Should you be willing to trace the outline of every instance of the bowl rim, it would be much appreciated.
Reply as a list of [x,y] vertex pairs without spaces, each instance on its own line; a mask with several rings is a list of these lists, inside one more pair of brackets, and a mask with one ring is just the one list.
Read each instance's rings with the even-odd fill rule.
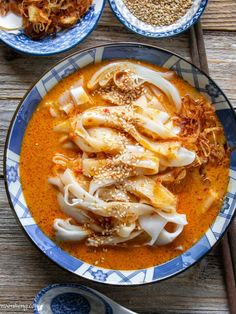
[[[109,5],[114,15],[120,23],[133,33],[136,34],[140,35],[142,37],[157,39],[162,38],[174,37],[179,35],[185,32],[192,26],[196,24],[205,10],[207,6],[208,2],[208,0],[201,0],[199,7],[197,11],[192,17],[190,20],[185,23],[184,24],[184,25],[188,23],[189,22],[189,27],[188,25],[185,29],[181,29],[181,27],[177,28],[178,32],[175,33],[172,29],[171,31],[157,33],[153,32],[149,32],[135,26],[130,22],[126,19],[123,16],[120,11],[119,11],[124,20],[121,19],[119,15],[115,12],[115,9],[117,9],[116,2],[116,0],[108,0]],[[199,14],[195,21],[193,19],[198,12]],[[200,8],[202,4],[203,4],[203,8]],[[135,27],[135,31],[132,27],[131,26]]]
[[[214,247],[218,245],[228,230],[236,216],[236,208],[227,226],[213,245],[211,243],[209,248],[197,259],[189,265],[165,277],[139,283],[132,283],[125,284],[121,282],[112,282],[101,281],[97,279],[92,279],[77,273],[59,264],[59,261],[54,260],[54,259],[46,254],[37,244],[28,233],[21,222],[17,215],[15,208],[12,202],[8,185],[7,178],[7,153],[11,132],[14,125],[15,119],[23,103],[34,87],[43,77],[55,67],[61,63],[74,56],[80,54],[87,52],[92,49],[102,48],[114,46],[131,45],[137,47],[137,48],[141,47],[148,48],[165,52],[177,57],[195,68],[202,74],[206,76],[221,92],[228,104],[231,113],[234,118],[236,125],[236,114],[231,103],[225,94],[215,81],[206,73],[189,61],[177,54],[169,50],[152,45],[135,42],[119,42],[115,43],[106,43],[82,49],[70,54],[54,64],[50,68],[43,72],[40,76],[30,87],[23,97],[20,102],[17,106],[12,117],[9,125],[5,142],[3,160],[3,172],[5,189],[9,204],[14,214],[18,224],[27,236],[27,237],[41,253],[62,269],[77,276],[81,277],[85,280],[89,280],[95,282],[105,285],[116,286],[139,286],[157,283],[173,277],[182,273],[201,261]],[[180,256],[189,250],[195,245],[199,242],[206,233],[206,231],[188,250],[183,252],[172,259],[160,264],[145,268],[143,270],[163,265]],[[111,269],[100,267],[97,269],[111,270]],[[82,263],[88,264],[86,265],[95,266],[86,262],[82,261]],[[67,253],[69,256],[73,256],[71,254]],[[136,271],[134,270],[126,270],[129,271]],[[118,269],[113,271],[119,271]],[[49,237],[44,234],[47,238]],[[119,270],[122,271],[127,271],[125,270]]]
[[[1,42],[5,45],[11,48],[15,51],[19,53],[24,55],[35,56],[44,57],[56,55],[63,53],[72,49],[79,45],[81,43],[94,31],[98,24],[99,20],[100,20],[104,10],[106,2],[106,0],[99,0],[103,2],[102,3],[101,9],[95,22],[93,26],[89,31],[89,32],[85,34],[82,38],[80,37],[79,37],[77,42],[72,45],[68,47],[61,50],[59,50],[55,52],[48,52],[43,53],[37,52],[36,53],[30,52],[27,51],[27,46],[23,48],[26,48],[24,49],[18,48],[17,46],[1,38],[1,35],[0,38],[0,42]],[[76,24],[71,27],[72,29]],[[68,32],[70,29],[69,27]]]

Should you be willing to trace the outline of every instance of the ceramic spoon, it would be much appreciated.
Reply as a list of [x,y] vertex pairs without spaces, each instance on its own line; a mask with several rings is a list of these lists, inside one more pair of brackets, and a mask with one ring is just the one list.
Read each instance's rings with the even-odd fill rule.
[[53,284],[55,285],[50,285],[42,289],[36,296],[34,300],[34,313],[37,314],[136,314],[135,312],[131,311],[120,305],[115,302],[104,295],[95,290],[85,286],[78,284]]

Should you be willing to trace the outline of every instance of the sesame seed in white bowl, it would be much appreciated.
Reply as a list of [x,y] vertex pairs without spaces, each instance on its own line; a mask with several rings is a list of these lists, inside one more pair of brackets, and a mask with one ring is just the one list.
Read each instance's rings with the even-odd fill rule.
[[157,38],[164,37],[173,36],[183,32],[186,30],[197,21],[203,12],[207,4],[207,0],[176,0],[172,1],[168,0],[127,0],[109,0],[111,8],[116,16],[126,27],[132,31],[144,36]]

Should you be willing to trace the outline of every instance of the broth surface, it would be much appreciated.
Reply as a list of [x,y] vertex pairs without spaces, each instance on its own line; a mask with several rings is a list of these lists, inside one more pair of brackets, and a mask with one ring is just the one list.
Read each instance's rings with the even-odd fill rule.
[[[53,88],[43,99],[34,113],[27,127],[22,145],[20,163],[20,174],[23,192],[28,206],[36,222],[45,234],[53,239],[54,237],[53,223],[55,218],[68,218],[60,209],[57,200],[57,191],[52,185],[48,183],[48,177],[53,176],[52,169],[52,161],[53,155],[57,152],[66,154],[71,156],[75,156],[75,151],[62,148],[59,142],[60,135],[53,131],[53,127],[57,121],[50,114],[46,103],[56,101],[61,94],[68,89],[83,75],[85,84],[90,77],[101,65],[97,65],[92,65],[80,70],[66,78]],[[151,247],[147,246],[135,247],[117,247],[97,248],[89,247],[80,242],[76,243],[63,242],[58,244],[64,249],[72,255],[88,263],[95,264],[105,268],[118,269],[137,269],[149,267],[162,263],[175,257],[195,244],[213,222],[217,215],[221,205],[221,200],[217,204],[213,206],[205,213],[202,212],[201,208],[209,189],[208,183],[202,181],[198,167],[191,170],[184,183],[184,187],[178,194],[178,212],[186,214],[188,223],[178,238],[171,244],[164,246]],[[228,157],[226,160],[216,167],[208,164],[206,167],[206,175],[210,180],[214,189],[222,200],[226,192],[228,180],[229,168]],[[198,98],[200,94],[195,89],[178,77],[172,80],[182,96],[187,92],[192,98]],[[101,99],[96,95],[92,99],[101,103]],[[153,68],[160,69],[153,66]]]

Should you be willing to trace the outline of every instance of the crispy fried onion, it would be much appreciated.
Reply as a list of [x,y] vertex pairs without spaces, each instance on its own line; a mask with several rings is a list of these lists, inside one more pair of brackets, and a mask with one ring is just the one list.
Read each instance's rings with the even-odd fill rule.
[[181,131],[179,135],[184,144],[186,148],[190,149],[196,152],[197,155],[194,164],[191,164],[191,166],[198,166],[202,164],[206,164],[208,162],[218,162],[222,160],[225,156],[225,148],[226,144],[223,129],[218,120],[215,114],[215,110],[213,106],[208,103],[203,97],[201,99],[195,100],[188,96],[185,96],[182,101],[182,108],[179,116],[175,119],[175,123],[180,127]]
[[1,1],[0,6],[0,15],[6,15],[10,11],[22,16],[23,20],[23,27],[25,34],[34,39],[41,38],[49,34],[53,34],[62,28],[67,28],[73,26],[86,12],[89,8],[93,0],[11,0],[9,1]]

